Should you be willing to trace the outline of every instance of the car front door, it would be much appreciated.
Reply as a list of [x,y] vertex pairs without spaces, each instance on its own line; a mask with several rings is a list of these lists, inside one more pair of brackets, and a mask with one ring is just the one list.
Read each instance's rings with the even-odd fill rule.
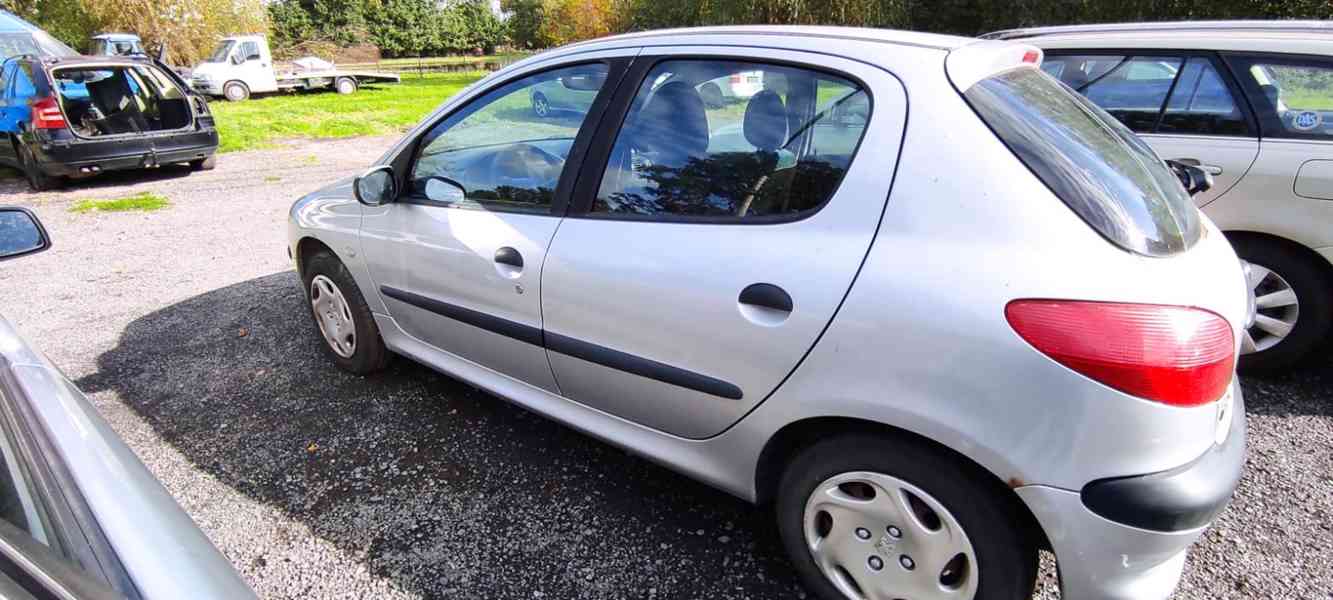
[[17,112],[11,108],[9,88],[17,65],[17,61],[6,61],[0,71],[0,163],[17,166],[17,158],[14,143],[17,133]]
[[[822,55],[755,49],[738,59],[735,49],[687,48],[638,57],[611,109],[584,168],[571,212],[554,236],[543,273],[542,302],[547,353],[562,396],[678,437],[703,438],[719,433],[763,401],[799,363],[832,318],[858,272],[885,208],[906,117],[906,95],[898,79],[875,67]],[[744,99],[706,104],[699,91],[749,72],[763,72],[766,89]],[[872,159],[855,159],[859,147]]]
[[1095,51],[1080,51],[1076,54],[1049,53],[1044,68],[1103,108],[1137,133],[1160,157],[1197,165],[1212,175],[1215,181],[1212,189],[1194,196],[1195,203],[1201,206],[1208,204],[1232,189],[1249,170],[1258,155],[1259,143],[1258,129],[1239,89],[1217,57],[1206,53],[1181,54],[1169,52],[1147,51],[1130,54]]
[[549,242],[560,223],[581,157],[588,144],[600,110],[567,111],[542,119],[533,114],[528,104],[532,88],[565,76],[580,75],[600,81],[604,96],[627,59],[609,57],[576,64],[547,66],[476,93],[428,127],[407,150],[403,191],[395,203],[364,209],[361,231],[362,250],[372,277],[391,317],[404,332],[441,350],[551,392],[557,389],[542,347],[541,276]]
[[260,44],[255,41],[246,41],[238,45],[234,52],[242,62],[237,66],[242,74],[242,78],[253,93],[260,93],[276,91],[277,87],[274,70],[269,59],[261,49]]

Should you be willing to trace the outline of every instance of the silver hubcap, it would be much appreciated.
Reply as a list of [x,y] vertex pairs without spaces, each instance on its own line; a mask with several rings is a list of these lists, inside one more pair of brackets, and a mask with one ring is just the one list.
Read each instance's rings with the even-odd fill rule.
[[808,499],[804,513],[804,529],[807,546],[815,562],[833,585],[849,599],[973,599],[977,589],[976,557],[970,540],[954,516],[939,502],[919,488],[894,477],[874,472],[850,472],[835,476],[821,483]]
[[325,339],[332,350],[341,357],[348,358],[354,354],[356,348],[355,325],[350,308],[341,291],[333,281],[324,275],[317,275],[312,280],[310,287],[310,299],[316,320]]
[[1299,302],[1294,290],[1288,282],[1276,272],[1257,264],[1249,263],[1246,272],[1247,280],[1253,294],[1256,310],[1253,324],[1248,327],[1241,342],[1241,352],[1247,354],[1266,350],[1281,342],[1292,332],[1299,315]]
[[227,97],[232,100],[239,100],[244,97],[245,93],[243,88],[238,85],[232,85],[227,87],[226,92]]
[[352,92],[354,88],[354,84],[350,81],[346,80],[343,80],[338,83],[338,91],[345,94]]

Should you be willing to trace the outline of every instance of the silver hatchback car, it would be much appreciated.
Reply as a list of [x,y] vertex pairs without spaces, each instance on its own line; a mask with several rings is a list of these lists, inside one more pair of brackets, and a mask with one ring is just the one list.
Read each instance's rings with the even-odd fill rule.
[[[650,32],[575,44],[535,56],[496,73],[448,101],[362,175],[303,197],[290,210],[289,250],[307,290],[314,319],[333,361],[356,374],[379,369],[396,352],[753,502],[772,504],[789,558],[810,589],[820,598],[1027,598],[1033,589],[1039,547],[1053,549],[1067,598],[1166,598],[1178,581],[1188,548],[1227,503],[1240,475],[1244,452],[1244,409],[1233,371],[1248,307],[1245,277],[1228,241],[1199,213],[1167,165],[1115,120],[1038,69],[1043,54],[1033,46],[880,30],[746,27]],[[556,80],[598,89],[587,108],[536,116],[530,91]],[[705,101],[700,91],[738,75],[756,76],[764,88],[745,98]]]

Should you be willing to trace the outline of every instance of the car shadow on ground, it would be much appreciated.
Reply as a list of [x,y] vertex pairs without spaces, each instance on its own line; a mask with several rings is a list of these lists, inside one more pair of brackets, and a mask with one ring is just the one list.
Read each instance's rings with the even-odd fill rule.
[[[703,597],[717,594],[769,598],[795,596],[798,589],[767,512],[497,399],[462,382],[398,357],[386,372],[363,378],[338,371],[323,353],[295,273],[289,270],[218,289],[153,312],[128,324],[115,347],[97,358],[98,371],[75,382],[89,394],[110,390],[202,471],[255,500],[275,507],[407,591],[433,597],[531,598],[537,590],[549,597]],[[263,577],[264,556],[238,566],[250,577]]]
[[1295,416],[1333,416],[1333,343],[1328,343],[1293,368],[1271,374],[1243,373],[1241,377],[1247,413],[1280,417]]

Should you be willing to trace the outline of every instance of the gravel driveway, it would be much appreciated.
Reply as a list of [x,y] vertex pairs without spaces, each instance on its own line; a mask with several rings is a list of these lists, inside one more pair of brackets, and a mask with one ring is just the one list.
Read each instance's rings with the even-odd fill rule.
[[[386,372],[366,379],[343,374],[324,357],[284,250],[286,209],[297,196],[364,167],[392,142],[388,137],[293,143],[283,149],[223,155],[213,172],[189,174],[183,170],[111,176],[57,193],[29,194],[18,181],[0,182],[0,202],[34,207],[56,241],[51,252],[0,265],[0,310],[92,397],[100,410],[262,597],[270,598],[803,598],[764,511],[500,401],[463,383],[400,359]],[[1245,380],[1251,437],[1247,475],[1233,504],[1192,553],[1177,599],[1333,597],[1333,361],[1328,359],[1287,377]],[[117,196],[151,190],[168,196],[173,205],[154,213],[74,214],[66,209],[77,199]],[[1055,598],[1054,570],[1047,559],[1039,584],[1041,598]]]

